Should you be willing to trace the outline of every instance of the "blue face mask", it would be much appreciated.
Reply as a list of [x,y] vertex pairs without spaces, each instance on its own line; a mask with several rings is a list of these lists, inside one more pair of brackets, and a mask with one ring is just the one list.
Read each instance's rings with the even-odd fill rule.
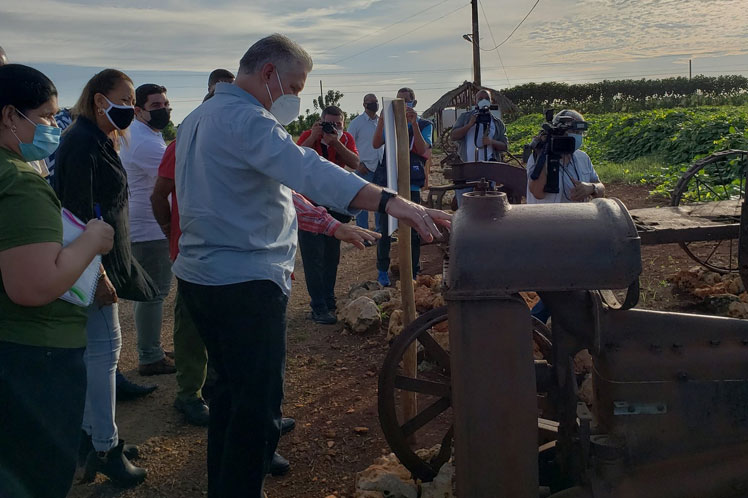
[[580,134],[570,134],[568,135],[573,137],[575,141],[575,150],[577,150],[581,148],[583,141],[583,136]]
[[22,158],[26,161],[35,161],[44,159],[48,157],[56,151],[59,145],[61,130],[57,127],[35,123],[18,110],[17,112],[36,127],[32,143],[23,143],[13,131],[13,133],[19,141],[19,147]]

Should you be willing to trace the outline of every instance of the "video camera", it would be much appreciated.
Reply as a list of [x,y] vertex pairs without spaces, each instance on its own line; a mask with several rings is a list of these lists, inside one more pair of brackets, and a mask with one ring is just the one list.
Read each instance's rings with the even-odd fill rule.
[[332,123],[328,121],[323,121],[322,124],[322,129],[324,133],[331,134],[337,134],[337,130],[336,126]]
[[588,123],[574,120],[572,116],[559,116],[554,120],[554,109],[548,109],[545,113],[546,122],[542,126],[540,134],[534,138],[530,145],[530,149],[540,151],[531,176],[531,180],[536,180],[542,172],[543,168],[547,168],[547,179],[543,191],[549,193],[559,193],[561,159],[563,155],[572,154],[575,150],[575,138],[566,135],[567,132],[580,133],[588,129]]

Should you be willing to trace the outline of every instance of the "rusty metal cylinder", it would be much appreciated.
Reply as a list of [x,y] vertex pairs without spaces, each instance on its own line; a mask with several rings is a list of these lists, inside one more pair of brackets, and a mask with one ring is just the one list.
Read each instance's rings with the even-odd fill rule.
[[516,292],[523,290],[560,291],[580,289],[625,288],[635,281],[641,270],[639,238],[635,227],[624,206],[617,200],[600,199],[585,204],[509,205],[505,193],[473,192],[464,195],[462,205],[454,217],[449,260],[445,274],[445,297],[448,303],[453,404],[455,427],[455,458],[458,496],[474,498],[536,498],[538,494],[537,402],[529,309]]

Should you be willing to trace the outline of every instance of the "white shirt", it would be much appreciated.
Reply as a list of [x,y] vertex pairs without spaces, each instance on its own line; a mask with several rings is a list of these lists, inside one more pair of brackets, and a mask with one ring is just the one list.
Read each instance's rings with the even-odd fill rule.
[[[484,134],[484,125],[478,125],[477,123],[472,126],[463,139],[465,141],[464,146],[466,151],[468,151],[468,161],[470,162],[475,161],[475,152],[476,144],[478,144],[478,157],[477,161],[489,161],[494,155],[493,147],[490,145],[485,147],[481,145]],[[496,130],[496,126],[493,120],[491,120],[489,132],[487,135],[489,138],[495,135]]]
[[374,135],[379,117],[370,118],[365,111],[352,120],[347,131],[353,136],[359,155],[360,160],[364,163],[369,171],[375,171],[384,154],[384,148],[375,149],[372,145]]
[[154,130],[136,118],[128,129],[129,137],[121,142],[120,158],[127,173],[127,179],[129,191],[129,202],[130,234],[132,242],[140,242],[166,239],[153,214],[150,199],[158,174],[158,168],[164,153],[166,146],[161,133]]
[[527,163],[527,168],[528,184],[526,196],[527,204],[556,203],[561,203],[572,202],[570,193],[574,186],[571,177],[579,181],[591,183],[599,183],[599,178],[588,155],[584,152],[580,150],[576,150],[573,154],[570,163],[566,165],[562,165],[560,170],[559,193],[547,193],[543,199],[537,199],[530,191],[529,186],[531,179],[530,177],[534,168],[535,162],[535,158],[531,155]]

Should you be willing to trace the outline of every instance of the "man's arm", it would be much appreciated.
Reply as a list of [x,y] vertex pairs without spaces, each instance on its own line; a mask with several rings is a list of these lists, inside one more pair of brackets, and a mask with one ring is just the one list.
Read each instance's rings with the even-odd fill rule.
[[[477,118],[477,113],[470,111],[466,112],[468,113],[463,113],[458,119],[450,134],[450,138],[455,141],[460,140],[465,137],[465,136],[472,126],[476,124]],[[471,115],[466,124],[465,123],[465,118],[462,117],[467,115]]]
[[353,225],[343,224],[330,215],[324,207],[314,205],[304,197],[293,190],[292,195],[295,209],[297,214],[297,218],[299,229],[315,233],[321,233],[327,236],[334,237],[342,241],[350,243],[363,250],[365,241],[373,242],[382,236],[379,234]]
[[544,165],[538,178],[534,180],[529,177],[535,166],[535,157],[531,156],[527,163],[528,181],[528,187],[531,194],[537,199],[544,199],[546,194],[543,190],[547,180],[547,170]]
[[372,140],[372,144],[373,148],[378,149],[384,144],[384,138],[383,131],[384,119],[383,117],[384,113],[382,112],[379,117],[374,135]]
[[298,144],[300,146],[313,148],[317,142],[322,136],[322,130],[321,123],[317,121],[310,130],[303,132],[299,139]]
[[325,134],[326,136],[330,136],[329,146],[333,147],[336,152],[336,156],[342,164],[355,170],[359,168],[360,160],[357,154],[357,150],[355,146],[355,141],[350,135],[348,138],[348,143],[344,144],[338,139],[337,135],[331,135]]
[[416,112],[411,107],[406,110],[406,118],[411,125],[413,130],[413,151],[423,157],[428,158],[429,152],[431,147],[424,137],[424,135],[418,125],[418,117]]
[[174,191],[175,183],[173,179],[163,177],[159,176],[156,181],[153,192],[150,197],[151,204],[153,213],[156,220],[165,236],[170,237],[171,210],[169,200],[169,195]]

